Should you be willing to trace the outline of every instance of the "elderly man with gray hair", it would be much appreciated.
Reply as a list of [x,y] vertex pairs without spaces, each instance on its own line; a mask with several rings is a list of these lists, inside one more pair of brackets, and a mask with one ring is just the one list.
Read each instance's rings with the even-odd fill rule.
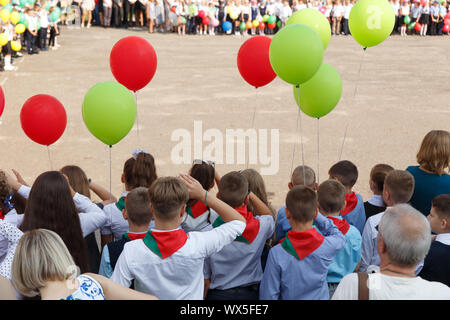
[[380,221],[377,245],[377,249],[380,257],[380,272],[371,274],[359,273],[353,273],[346,276],[342,279],[331,300],[361,300],[365,299],[374,300],[427,300],[450,299],[450,288],[440,282],[431,282],[415,276],[416,265],[423,260],[427,254],[431,243],[431,231],[429,223],[423,214],[407,204],[398,204],[387,210]]

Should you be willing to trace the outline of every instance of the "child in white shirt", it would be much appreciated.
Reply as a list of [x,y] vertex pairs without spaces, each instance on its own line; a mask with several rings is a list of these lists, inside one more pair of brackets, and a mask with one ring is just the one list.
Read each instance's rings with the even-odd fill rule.
[[335,35],[340,35],[341,23],[342,18],[344,9],[340,1],[341,0],[336,0],[332,12],[332,34]]

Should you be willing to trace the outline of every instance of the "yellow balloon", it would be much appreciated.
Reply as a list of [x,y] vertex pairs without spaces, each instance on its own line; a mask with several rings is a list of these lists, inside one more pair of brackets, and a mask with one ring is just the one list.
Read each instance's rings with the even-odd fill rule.
[[20,15],[19,12],[15,11],[13,11],[10,16],[10,19],[13,24],[17,24],[18,23],[20,19]]
[[10,0],[0,0],[0,4],[3,6],[4,6],[10,2]]
[[0,19],[5,22],[9,20],[10,16],[10,12],[6,9],[2,9],[0,12]]
[[19,34],[23,33],[24,31],[25,33],[25,29],[26,29],[24,24],[17,24],[15,28],[15,32]]
[[238,15],[236,13],[232,13],[230,16],[232,20],[233,19],[234,20],[238,18]]
[[22,48],[22,46],[20,42],[14,40],[12,41],[11,42],[11,46],[12,50],[16,51],[20,51]]
[[0,34],[0,46],[3,46],[7,44],[8,42],[8,38],[6,34],[5,33],[1,33],[3,34]]

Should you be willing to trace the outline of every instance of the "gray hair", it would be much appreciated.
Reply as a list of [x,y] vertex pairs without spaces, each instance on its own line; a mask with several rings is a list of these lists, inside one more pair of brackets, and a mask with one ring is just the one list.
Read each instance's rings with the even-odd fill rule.
[[416,265],[425,258],[431,244],[431,229],[428,221],[424,215],[408,204],[399,204],[387,210],[380,221],[379,228],[379,234],[383,239],[386,246],[387,253],[392,263],[404,267],[408,267]]
[[294,170],[292,174],[291,183],[295,186],[300,185],[304,185],[313,189],[315,189],[316,177],[314,170],[311,167],[307,166],[297,166]]

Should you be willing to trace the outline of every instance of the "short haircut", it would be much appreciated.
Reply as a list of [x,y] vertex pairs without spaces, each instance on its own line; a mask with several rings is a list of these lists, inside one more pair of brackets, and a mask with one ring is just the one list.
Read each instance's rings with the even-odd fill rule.
[[328,174],[331,178],[336,179],[342,183],[346,188],[352,188],[355,184],[358,178],[358,170],[355,164],[350,161],[346,160],[342,160],[333,165],[329,170]]
[[177,217],[179,209],[186,204],[189,198],[189,192],[184,182],[178,178],[172,177],[161,177],[154,181],[152,185],[150,186],[149,191],[150,200],[154,210],[153,214],[159,219],[166,221],[172,220]]
[[432,206],[439,217],[443,219],[448,219],[450,223],[450,194],[443,194],[436,196],[432,201]]
[[11,275],[14,286],[22,295],[32,297],[39,294],[39,289],[45,286],[47,281],[62,281],[75,278],[80,273],[70,253],[60,236],[55,232],[45,229],[35,229],[30,231],[25,232],[20,239],[16,248],[11,269]]
[[393,167],[387,164],[377,164],[371,169],[370,176],[370,180],[374,182],[376,189],[378,192],[382,192],[384,187],[384,181],[387,174],[394,169]]
[[411,173],[405,170],[393,170],[385,177],[384,187],[390,194],[392,201],[396,204],[404,203],[408,203],[410,200],[414,191],[414,187],[415,183],[414,178]]
[[305,186],[295,186],[287,193],[286,200],[286,206],[290,213],[293,220],[298,222],[305,223],[313,220],[317,207],[317,196],[315,192],[310,188]]
[[304,185],[313,189],[315,189],[316,177],[314,170],[311,167],[307,166],[297,166],[292,173],[291,182],[293,186],[300,185]]
[[436,174],[441,175],[445,173],[445,169],[449,168],[450,160],[450,132],[443,130],[431,130],[423,139],[420,148],[416,156],[417,161],[423,168]]
[[318,202],[322,213],[336,213],[340,211],[345,204],[345,197],[346,191],[344,186],[339,181],[330,179],[323,182],[319,185],[317,193],[318,197]]
[[148,225],[150,223],[152,216],[150,209],[150,198],[149,193],[147,188],[143,187],[139,187],[130,191],[127,195],[125,201],[125,207],[127,214],[129,220],[134,224],[138,226]]
[[224,175],[220,180],[218,185],[219,193],[219,198],[230,206],[236,208],[242,206],[248,194],[249,188],[249,184],[247,179],[241,173],[236,171],[232,171]]
[[404,267],[409,267],[414,266],[424,259],[431,245],[431,230],[430,225],[425,216],[408,204],[400,204],[394,206],[386,211],[379,224],[379,234],[383,239],[386,246],[387,254],[392,264],[398,265]]

